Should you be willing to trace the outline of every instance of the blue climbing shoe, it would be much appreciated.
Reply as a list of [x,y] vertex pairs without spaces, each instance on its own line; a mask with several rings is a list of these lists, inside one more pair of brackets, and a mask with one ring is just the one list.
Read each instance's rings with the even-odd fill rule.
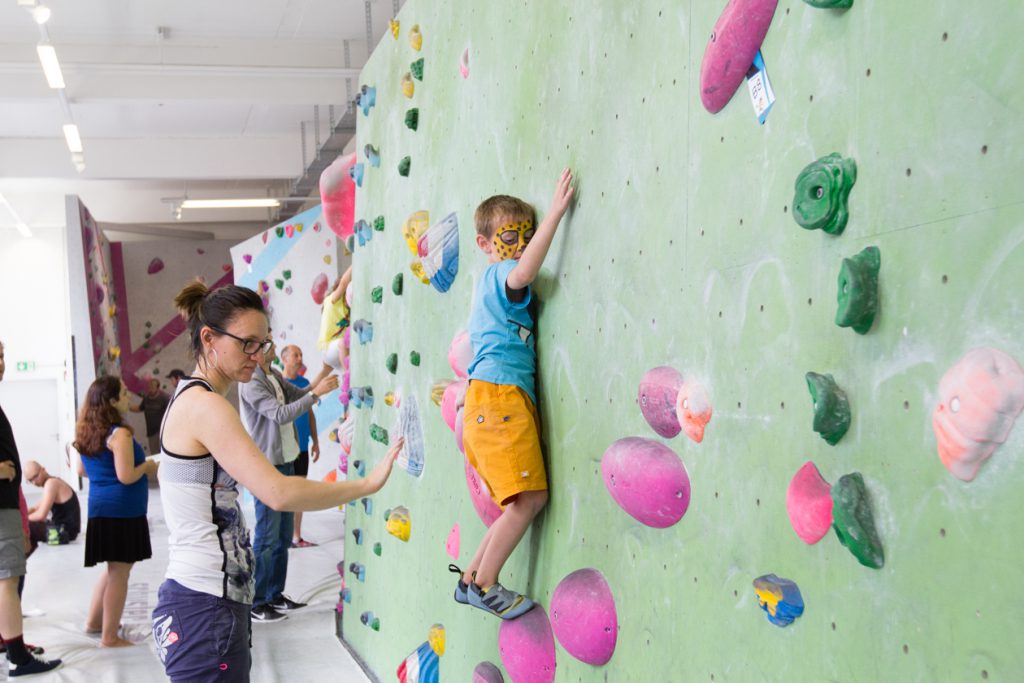
[[505,620],[512,620],[528,612],[535,606],[534,602],[525,596],[505,588],[496,583],[485,591],[475,584],[469,586],[468,595],[470,605],[488,612]]
[[448,568],[450,572],[458,574],[459,576],[454,594],[454,598],[457,603],[464,604],[469,604],[468,591],[468,586],[462,579],[463,572],[460,568],[453,564],[450,564]]

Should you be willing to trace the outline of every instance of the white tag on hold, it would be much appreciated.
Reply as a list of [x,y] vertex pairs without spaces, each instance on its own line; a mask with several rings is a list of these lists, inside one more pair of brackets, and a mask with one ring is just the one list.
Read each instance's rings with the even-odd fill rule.
[[757,51],[754,61],[747,75],[747,83],[755,113],[760,124],[764,124],[765,120],[775,101],[775,96],[769,80],[761,52]]

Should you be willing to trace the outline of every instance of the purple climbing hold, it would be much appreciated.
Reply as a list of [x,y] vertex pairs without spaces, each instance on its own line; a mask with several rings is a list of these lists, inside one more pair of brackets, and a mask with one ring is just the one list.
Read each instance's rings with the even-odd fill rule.
[[250,254],[243,254],[242,259],[243,257],[243,261],[247,264],[251,264],[252,262],[252,255]]
[[601,466],[604,482],[610,494],[620,507],[643,524],[656,528],[666,528],[678,522],[686,512],[690,501],[691,489],[689,478],[684,465],[675,452],[659,442],[639,437],[627,437],[613,442],[603,455]]
[[552,683],[555,678],[556,662],[554,640],[548,616],[540,605],[514,620],[502,621],[499,630],[499,648],[502,661],[511,679],[517,683]]
[[639,385],[638,400],[643,416],[656,433],[665,438],[674,438],[681,430],[676,408],[676,401],[680,388],[683,384],[683,377],[676,369],[666,366],[661,366],[649,370],[643,377]]
[[504,683],[504,679],[499,668],[489,661],[482,661],[474,669],[472,683]]
[[615,650],[618,626],[614,598],[608,585],[602,574],[597,569],[587,568],[570,573],[556,587],[550,602],[552,627],[560,644],[576,659],[595,666],[602,666],[610,660]]
[[147,273],[151,275],[158,273],[164,269],[165,265],[161,259],[157,257],[152,259],[147,268]]

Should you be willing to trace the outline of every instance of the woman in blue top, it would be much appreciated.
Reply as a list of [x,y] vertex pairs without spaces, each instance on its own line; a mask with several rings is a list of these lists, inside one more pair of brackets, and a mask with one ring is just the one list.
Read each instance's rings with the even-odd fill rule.
[[147,461],[142,447],[133,437],[131,428],[123,422],[129,410],[129,395],[126,387],[118,377],[100,377],[90,386],[76,426],[76,448],[81,455],[79,471],[90,479],[85,555],[85,567],[104,562],[108,563],[94,589],[86,621],[86,632],[101,634],[101,645],[105,647],[123,647],[133,644],[119,636],[120,622],[126,599],[129,576],[133,563],[152,556],[147,516],[148,500],[148,476],[156,476],[157,461]]

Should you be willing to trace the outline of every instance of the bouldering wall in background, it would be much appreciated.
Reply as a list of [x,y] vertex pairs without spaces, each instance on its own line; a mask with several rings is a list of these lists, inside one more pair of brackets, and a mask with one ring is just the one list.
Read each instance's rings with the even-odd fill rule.
[[[118,324],[119,303],[113,284],[113,271],[110,244],[89,211],[80,200],[74,199],[68,202],[68,230],[79,230],[81,236],[90,327],[95,377],[121,374],[121,351]],[[79,389],[83,395],[92,379]],[[72,214],[77,207],[77,215]]]
[[[855,3],[848,11],[818,9],[797,0],[779,2],[761,48],[777,101],[760,126],[745,86],[714,116],[701,106],[701,59],[725,2],[635,3],[490,3],[409,1],[361,75],[358,145],[362,176],[355,217],[384,230],[356,229],[353,318],[372,323],[373,341],[353,345],[352,385],[373,387],[375,405],[357,411],[353,454],[371,466],[386,452],[381,427],[396,435],[401,410],[380,399],[390,392],[416,400],[424,444],[422,468],[396,469],[386,489],[348,512],[344,637],[382,679],[391,678],[435,622],[446,627],[440,680],[465,681],[480,661],[491,661],[515,679],[535,681],[980,680],[1010,677],[1024,668],[1018,637],[1024,600],[1017,588],[1024,526],[1019,501],[1024,472],[1017,456],[1024,444],[1012,366],[988,365],[976,375],[997,404],[967,410],[983,427],[969,439],[1007,438],[970,483],[953,476],[939,459],[931,417],[940,400],[954,413],[967,404],[939,389],[940,378],[972,348],[992,347],[1023,361],[1024,210],[1015,170],[1024,140],[1020,4]],[[539,395],[551,489],[549,505],[504,569],[503,583],[529,593],[545,609],[529,618],[541,637],[548,616],[560,640],[555,587],[576,570],[595,568],[607,582],[618,617],[613,657],[600,668],[575,659],[587,649],[563,640],[524,659],[500,620],[454,602],[449,550],[464,567],[485,531],[467,489],[463,458],[430,395],[434,380],[456,378],[447,361],[449,342],[467,322],[475,279],[486,263],[474,244],[473,210],[492,193],[515,193],[544,212],[564,166],[575,171],[579,193],[554,242],[538,284]],[[679,522],[657,529],[622,510],[607,488],[601,459],[612,444],[632,463],[631,436],[662,444],[685,466],[688,503]],[[713,409],[701,440],[658,434],[642,415],[637,389],[648,370],[668,365],[702,388]],[[434,226],[454,211],[458,224],[459,268],[446,294],[418,280],[402,230],[407,218],[423,209]],[[834,152],[857,163],[845,230],[839,235],[798,227],[839,180],[832,174],[805,186],[794,207],[794,184],[804,167]],[[846,260],[868,247],[879,249],[878,311],[865,334],[836,326],[841,271],[844,297],[872,293]],[[821,393],[818,418],[805,375],[832,375],[851,412],[846,430],[837,392]],[[387,533],[384,512],[401,507],[395,528],[409,522],[407,542]],[[786,495],[797,471],[792,502],[808,513],[791,524]],[[861,543],[872,521],[884,556]],[[855,557],[828,528],[833,517]],[[771,624],[757,604],[759,595],[775,613]],[[390,286],[397,273],[405,274],[400,296]],[[672,458],[653,445],[645,458]]]
[[[315,376],[322,366],[322,353],[317,350],[316,341],[320,329],[321,307],[319,303],[350,262],[332,232],[323,227],[320,207],[314,207],[231,248],[231,257],[234,268],[235,283],[259,292],[269,313],[272,335],[276,343],[278,356],[287,344],[297,344],[302,350],[307,379]],[[338,398],[338,392],[331,392],[314,408],[320,437],[321,457],[318,463],[310,463],[310,478],[318,479],[338,465],[340,452],[336,437],[329,437],[338,427],[343,407]]]
[[[146,382],[150,376],[160,380],[164,392],[173,393],[173,385],[166,375],[172,369],[179,368],[190,374],[195,364],[185,330],[185,324],[174,307],[173,299],[185,284],[198,277],[214,288],[233,282],[233,273],[230,258],[230,241],[169,240],[111,243],[112,273],[115,294],[121,303],[118,331],[120,337],[122,376],[131,391],[142,392],[148,390]],[[140,413],[131,413],[128,419],[138,434],[145,435],[144,419]],[[138,403],[138,397],[132,397],[132,404]]]

